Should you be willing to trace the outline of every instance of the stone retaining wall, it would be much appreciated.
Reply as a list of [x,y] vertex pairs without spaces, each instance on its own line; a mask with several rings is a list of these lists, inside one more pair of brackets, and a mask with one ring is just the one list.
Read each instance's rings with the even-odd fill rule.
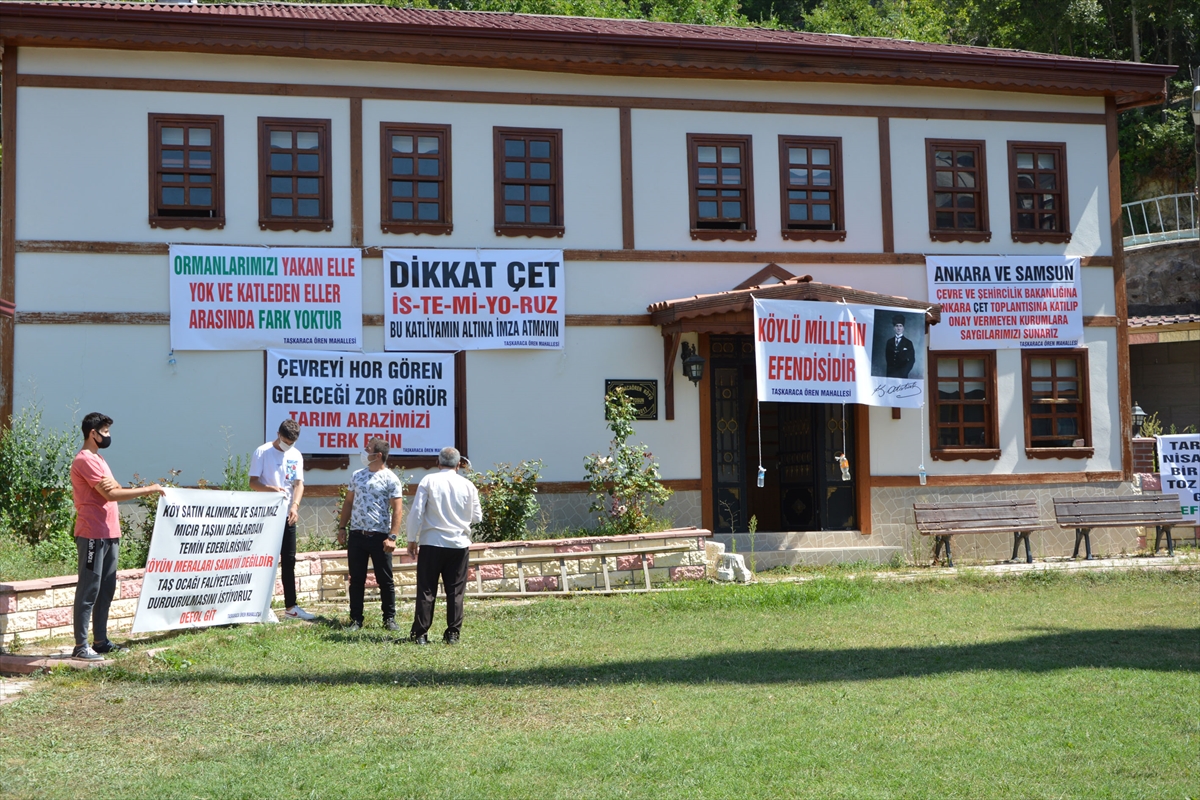
[[[659,554],[618,556],[608,564],[611,587],[642,586],[642,557],[646,558],[652,585],[706,577],[706,540],[712,535],[706,530],[693,528],[624,536],[476,544],[470,546],[473,557],[512,557],[512,562],[481,565],[485,592],[519,592],[517,561],[519,557],[553,553],[582,553],[687,544],[688,550]],[[73,575],[0,584],[0,647],[7,648],[18,635],[23,641],[73,634],[73,607],[77,577]],[[344,599],[346,587],[346,555],[344,550],[298,553],[296,567],[298,598],[300,603],[333,602]],[[142,584],[143,569],[118,571],[118,586],[110,610],[110,633],[131,629]],[[566,561],[568,591],[604,589],[599,555],[594,558]],[[525,565],[526,592],[561,591],[558,561]],[[415,571],[395,570],[398,595],[411,598],[415,592]],[[394,559],[398,565],[415,561],[401,550]],[[468,592],[476,590],[476,567],[470,569]],[[276,579],[275,599],[282,600],[283,584]],[[367,587],[375,587],[373,572],[368,572]]]

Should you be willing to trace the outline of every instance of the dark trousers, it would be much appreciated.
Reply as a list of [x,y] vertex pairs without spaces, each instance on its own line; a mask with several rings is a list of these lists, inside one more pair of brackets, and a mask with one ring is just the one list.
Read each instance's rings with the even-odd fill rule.
[[110,607],[117,583],[117,567],[119,551],[119,539],[91,539],[76,537],[78,557],[78,579],[74,603],[74,633],[76,646],[88,643],[89,622],[93,625],[94,643],[101,644],[107,641],[107,625]]
[[297,604],[295,575],[296,551],[296,524],[285,524],[281,548],[280,563],[281,581],[283,585],[285,608],[291,608]]
[[384,551],[384,542],[388,540],[388,533],[354,530],[350,530],[347,542],[347,563],[349,579],[350,618],[362,624],[364,612],[364,597],[368,560],[372,563],[379,590],[384,620],[395,618],[395,598],[393,577],[392,554]]
[[463,619],[463,605],[468,568],[469,549],[421,546],[418,553],[416,606],[411,633],[413,637],[425,636],[432,624],[438,580],[440,575],[447,601],[447,626],[444,637],[459,636]]

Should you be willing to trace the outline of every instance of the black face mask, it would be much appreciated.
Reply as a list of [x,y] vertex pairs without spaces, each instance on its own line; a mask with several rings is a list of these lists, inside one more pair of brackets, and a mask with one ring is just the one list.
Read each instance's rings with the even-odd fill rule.
[[105,449],[109,447],[112,441],[110,435],[100,435],[100,440],[97,444],[98,449]]

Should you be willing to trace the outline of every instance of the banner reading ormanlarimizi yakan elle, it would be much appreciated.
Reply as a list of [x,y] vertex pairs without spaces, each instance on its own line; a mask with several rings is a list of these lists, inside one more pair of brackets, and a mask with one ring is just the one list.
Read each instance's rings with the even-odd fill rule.
[[1176,494],[1179,498],[1183,517],[1191,520],[1192,524],[1200,524],[1200,433],[1165,435],[1156,437],[1161,491],[1167,494]]
[[755,357],[759,400],[772,402],[855,403],[886,407],[917,408],[923,405],[926,356],[924,312],[914,309],[819,302],[754,299]]
[[453,354],[416,352],[402,353],[340,353],[270,350],[267,354],[266,438],[273,438],[281,421],[294,419],[301,427],[296,446],[304,454],[352,454],[362,451],[370,439],[378,436],[389,443],[392,455],[430,455],[455,442],[455,378]]
[[1059,348],[1079,346],[1083,336],[1083,315],[1080,258],[1057,256],[926,256],[929,300],[942,306],[941,321],[930,330],[930,350]]
[[562,349],[565,318],[565,273],[562,250],[408,250],[384,250],[383,286],[385,313],[385,350]]
[[156,519],[133,628],[133,633],[235,623],[268,621],[287,510],[286,496],[276,493],[168,489],[159,500]]
[[316,350],[362,350],[362,252],[352,248],[277,248],[171,245],[170,250],[170,273],[171,347],[177,350],[250,350],[274,347]]

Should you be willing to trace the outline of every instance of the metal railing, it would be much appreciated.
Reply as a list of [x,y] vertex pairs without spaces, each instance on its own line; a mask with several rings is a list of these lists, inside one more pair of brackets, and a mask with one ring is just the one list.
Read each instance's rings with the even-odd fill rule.
[[1195,195],[1189,193],[1162,196],[1122,205],[1125,230],[1123,241],[1125,247],[1168,241],[1198,238],[1197,207]]

